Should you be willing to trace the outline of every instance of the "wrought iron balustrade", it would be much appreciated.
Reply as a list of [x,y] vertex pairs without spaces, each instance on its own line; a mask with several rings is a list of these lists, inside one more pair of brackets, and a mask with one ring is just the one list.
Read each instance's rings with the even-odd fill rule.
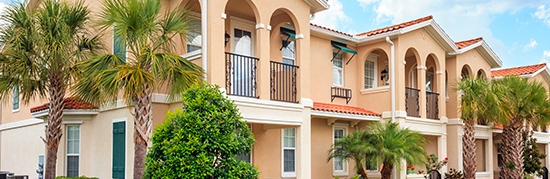
[[298,103],[297,90],[297,78],[298,66],[279,62],[271,61],[270,64],[270,100],[289,102]]
[[405,92],[405,103],[406,111],[408,116],[416,117],[420,117],[420,112],[419,97],[420,91],[421,90],[417,89],[406,87]]
[[226,52],[226,59],[225,57],[226,65],[226,89],[228,95],[242,96],[247,97],[259,98],[257,91],[257,65],[259,60],[258,58]]
[[438,93],[430,92],[426,92],[426,109],[427,119],[439,119],[439,109],[438,105],[439,101],[438,102],[439,95]]
[[339,87],[331,87],[331,102],[336,98],[342,98],[346,99],[346,104],[348,104],[352,97],[352,90],[350,89]]

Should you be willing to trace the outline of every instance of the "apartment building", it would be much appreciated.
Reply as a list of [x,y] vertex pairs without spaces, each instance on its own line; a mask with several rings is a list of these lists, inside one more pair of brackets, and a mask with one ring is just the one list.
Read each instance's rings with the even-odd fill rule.
[[[184,0],[180,1],[163,1],[165,6],[189,9],[200,24],[192,27],[195,31],[188,34],[193,38],[178,46],[178,53],[205,69],[208,83],[220,85],[221,89],[238,107],[245,121],[250,125],[256,140],[251,154],[238,157],[258,167],[261,178],[316,178],[351,177],[356,174],[352,161],[327,160],[329,150],[334,141],[357,130],[363,129],[373,121],[394,120],[402,126],[418,131],[430,142],[425,145],[427,153],[436,155],[441,159],[449,157],[449,166],[441,169],[442,174],[448,167],[462,169],[462,125],[459,118],[460,94],[453,90],[453,84],[462,77],[491,78],[491,69],[502,66],[502,62],[482,38],[454,42],[430,15],[422,18],[358,34],[349,34],[310,23],[311,14],[328,9],[327,0],[286,0],[272,1],[250,0]],[[83,103],[67,95],[65,102],[64,135],[59,147],[57,175],[83,175],[104,178],[132,178],[133,158],[133,119],[128,106],[121,102],[99,106]],[[8,103],[3,103],[0,127],[0,169],[35,177],[34,172],[45,152],[42,139],[48,108],[47,101],[37,99],[28,105],[20,105],[17,93]],[[478,141],[478,178],[493,178],[496,167],[496,147],[498,131],[480,124],[476,134]],[[154,93],[154,125],[164,121],[166,112],[182,106],[181,102],[167,102],[166,94]],[[423,178],[423,175],[407,174],[405,165],[397,172],[398,178]],[[369,177],[379,178],[378,166],[368,165]],[[96,12],[101,5],[96,1],[85,1]],[[107,39],[108,45],[112,45],[112,40]]]

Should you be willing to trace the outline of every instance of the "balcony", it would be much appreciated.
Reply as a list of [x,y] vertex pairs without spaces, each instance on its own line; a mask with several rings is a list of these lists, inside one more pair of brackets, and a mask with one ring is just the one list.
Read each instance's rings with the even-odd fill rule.
[[420,112],[419,97],[420,91],[421,90],[417,89],[406,87],[405,92],[405,103],[406,111],[408,116],[416,117],[420,117]]
[[352,97],[352,90],[350,89],[338,87],[331,87],[331,102],[336,98],[342,98],[346,99],[346,104],[348,104]]
[[298,66],[283,63],[279,62],[271,61],[270,64],[270,100],[298,103],[297,90],[297,78]]
[[246,97],[259,98],[257,91],[257,66],[259,59],[257,58],[226,52],[226,69],[226,86],[227,94],[230,95],[241,96]]
[[426,110],[427,118],[430,119],[439,119],[438,116],[439,116],[438,99],[439,95],[438,93],[430,92],[426,92]]

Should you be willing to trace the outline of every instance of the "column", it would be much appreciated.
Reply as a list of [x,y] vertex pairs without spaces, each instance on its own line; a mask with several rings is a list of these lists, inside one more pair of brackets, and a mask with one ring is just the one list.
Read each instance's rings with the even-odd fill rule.
[[270,100],[270,60],[270,31],[271,27],[262,23],[260,23],[255,25],[256,29],[257,39],[255,43],[256,51],[256,55],[259,59],[259,63],[257,67],[257,90],[261,99]]
[[419,76],[415,77],[418,79],[418,87],[420,91],[419,98],[419,106],[420,118],[425,118],[427,117],[426,108],[427,101],[426,100],[426,67],[424,66],[417,66],[417,75]]
[[298,140],[299,142],[297,148],[298,152],[297,173],[297,179],[310,179],[312,170],[311,163],[311,119],[310,110],[313,105],[313,101],[308,99],[302,98],[300,102],[304,105],[304,109],[302,113],[302,118],[303,120],[298,132],[299,136]]

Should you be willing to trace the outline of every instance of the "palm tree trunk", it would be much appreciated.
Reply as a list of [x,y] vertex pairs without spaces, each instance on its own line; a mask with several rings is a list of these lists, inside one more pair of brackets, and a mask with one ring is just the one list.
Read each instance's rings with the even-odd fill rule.
[[502,146],[502,152],[503,160],[502,169],[500,173],[500,178],[513,179],[523,179],[523,144],[522,133],[523,127],[522,120],[513,120],[510,124],[504,127],[502,137],[503,135]]
[[49,87],[48,85],[49,91],[50,103],[48,115],[48,125],[46,131],[46,145],[47,153],[46,160],[47,158],[46,164],[45,179],[54,179],[56,174],[56,167],[58,147],[62,134],[61,126],[62,122],[64,105],[64,99],[66,87],[63,81],[59,75],[52,75],[51,77]]
[[356,161],[356,166],[360,174],[363,179],[368,179],[368,176],[366,172],[362,166],[361,161]]
[[149,138],[151,134],[152,126],[152,102],[151,91],[150,87],[146,87],[142,94],[139,96],[134,97],[134,112],[135,122],[134,120],[135,128],[134,138],[135,140],[135,149],[134,168],[133,179],[140,179],[143,177],[145,160]]
[[392,169],[393,171],[393,164],[388,164],[384,163],[381,171],[381,179],[391,179]]
[[467,179],[473,179],[475,178],[476,168],[475,164],[476,156],[475,132],[475,127],[474,120],[465,120],[464,132],[463,141],[463,157],[464,161],[463,165],[464,169],[464,178]]

